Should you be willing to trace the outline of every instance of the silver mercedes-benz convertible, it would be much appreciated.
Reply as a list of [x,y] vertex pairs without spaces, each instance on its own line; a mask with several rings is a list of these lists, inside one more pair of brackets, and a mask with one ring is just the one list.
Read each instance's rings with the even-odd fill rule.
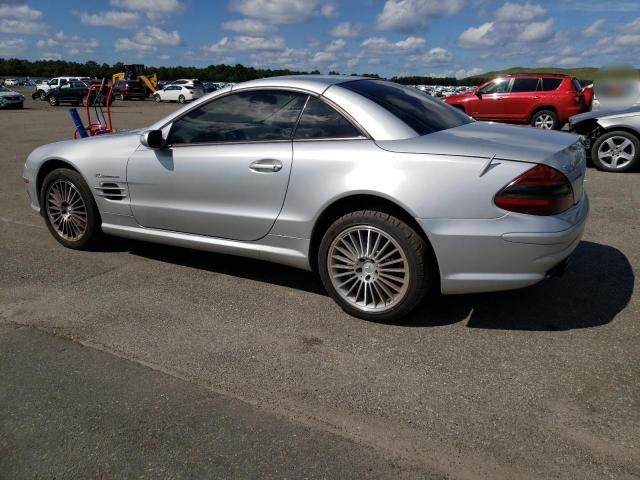
[[580,241],[590,207],[583,186],[586,154],[577,136],[522,127],[476,122],[459,111],[416,90],[386,81],[342,76],[299,76],[259,79],[214,92],[144,129],[44,145],[29,155],[24,170],[24,181],[34,209],[40,211],[52,235],[66,248],[88,249],[105,234],[262,259],[318,272],[328,293],[348,313],[371,320],[396,320],[411,311],[432,288],[446,294],[495,291],[533,285],[558,270]]

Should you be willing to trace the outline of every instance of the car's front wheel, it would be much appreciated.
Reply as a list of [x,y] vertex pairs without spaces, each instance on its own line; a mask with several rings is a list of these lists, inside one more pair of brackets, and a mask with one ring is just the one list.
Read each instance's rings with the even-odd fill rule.
[[49,97],[49,104],[52,106],[57,106],[58,104],[58,99],[54,96],[53,95]]
[[154,95],[154,99],[156,103],[160,103],[162,100],[159,94],[155,94],[157,95]]
[[46,92],[42,90],[40,90],[38,94],[40,100],[42,101],[46,100]]
[[102,236],[100,215],[97,206],[88,186],[80,174],[70,169],[60,168],[49,173],[44,180],[40,192],[41,211],[49,230],[57,241],[68,248],[77,249],[88,249],[97,243]]
[[598,169],[611,172],[625,172],[634,168],[638,163],[640,156],[640,140],[634,135],[626,131],[612,131],[604,134],[595,141],[592,148],[591,157],[594,164]]
[[542,129],[553,130],[558,130],[560,127],[560,122],[558,117],[556,113],[550,110],[542,110],[537,112],[532,116],[531,121],[531,125],[536,128]]
[[434,269],[429,249],[420,235],[409,225],[395,216],[378,211],[363,210],[346,214],[335,221],[327,230],[321,242],[318,257],[318,270],[324,286],[333,299],[349,314],[369,320],[380,321],[390,321],[402,318],[418,305],[434,282]]

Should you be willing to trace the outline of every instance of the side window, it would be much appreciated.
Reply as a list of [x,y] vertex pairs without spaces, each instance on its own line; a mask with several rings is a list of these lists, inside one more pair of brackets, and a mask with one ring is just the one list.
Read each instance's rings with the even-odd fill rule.
[[506,93],[510,80],[505,78],[499,78],[486,85],[480,89],[480,94],[485,94]]
[[538,90],[539,78],[515,78],[511,90],[512,93],[518,93],[533,92]]
[[546,91],[552,91],[557,89],[560,85],[562,81],[562,79],[556,78],[543,78],[543,90]]
[[49,85],[56,86],[58,85],[58,79],[54,79],[49,82]]
[[294,139],[346,138],[361,137],[362,135],[356,128],[339,113],[322,101],[314,97],[310,97],[301,117],[295,132]]
[[189,112],[174,123],[168,140],[172,144],[187,144],[196,143],[286,140],[291,139],[295,125],[307,96],[294,92],[265,90],[240,92],[219,98],[200,106]]

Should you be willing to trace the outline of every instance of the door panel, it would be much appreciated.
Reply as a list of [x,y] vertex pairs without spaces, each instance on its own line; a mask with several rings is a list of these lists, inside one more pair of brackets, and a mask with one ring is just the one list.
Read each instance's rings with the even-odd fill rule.
[[504,116],[504,101],[507,94],[499,93],[494,94],[488,94],[484,95],[476,101],[472,102],[472,107],[468,113],[471,116],[479,120],[483,120],[502,119]]
[[[236,144],[186,145],[157,150],[140,147],[129,160],[127,168],[127,180],[129,187],[132,211],[139,224],[146,227],[245,241],[256,240],[264,236],[269,232],[279,213],[285,198],[292,162],[292,141]],[[276,165],[278,168],[256,168],[256,163],[266,165]]]

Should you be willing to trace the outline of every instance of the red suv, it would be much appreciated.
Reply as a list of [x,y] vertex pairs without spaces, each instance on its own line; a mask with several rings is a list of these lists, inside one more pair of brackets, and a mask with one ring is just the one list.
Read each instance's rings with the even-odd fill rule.
[[443,100],[447,103],[462,110],[475,119],[519,123],[529,123],[534,127],[546,129],[560,129],[570,117],[587,110],[587,102],[580,83],[573,77],[564,75],[544,74],[520,74],[497,78],[486,83],[466,94],[450,96]]

